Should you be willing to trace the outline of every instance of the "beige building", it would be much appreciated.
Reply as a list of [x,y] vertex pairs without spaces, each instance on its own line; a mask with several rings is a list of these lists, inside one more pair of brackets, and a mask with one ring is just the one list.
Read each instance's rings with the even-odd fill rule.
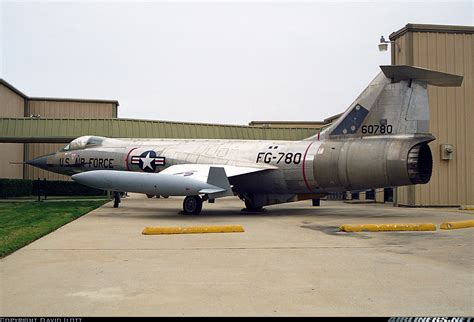
[[[20,117],[24,117],[25,113],[26,99],[26,95],[25,95],[4,81],[0,79],[0,117],[12,117],[16,118]],[[10,164],[10,160],[22,162],[24,159],[24,145],[22,144],[0,143],[0,178],[23,178],[23,165],[19,164]]]
[[[395,42],[392,46],[392,64],[402,64],[421,67],[464,76],[462,87],[441,87],[429,86],[428,91],[430,110],[430,130],[437,139],[430,144],[433,156],[433,172],[429,184],[397,188],[394,196],[396,204],[413,206],[434,205],[438,206],[449,205],[474,205],[474,199],[474,52],[474,26],[455,26],[408,24],[390,35],[390,40]],[[443,144],[450,144],[455,148],[450,159],[443,158]]]
[[[117,118],[118,101],[109,100],[69,99],[47,98],[41,98],[29,97],[5,81],[0,78],[0,118],[38,118],[42,119],[53,118],[99,119],[104,118]],[[11,161],[21,162],[42,155],[53,152],[59,149],[64,144],[36,143],[0,143],[0,178],[17,178],[34,179],[39,177],[51,180],[67,179],[67,177],[20,164],[10,164]]]

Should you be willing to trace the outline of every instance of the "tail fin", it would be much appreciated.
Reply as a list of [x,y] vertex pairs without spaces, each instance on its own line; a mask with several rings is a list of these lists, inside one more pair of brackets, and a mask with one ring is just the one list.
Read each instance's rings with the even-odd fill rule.
[[344,138],[393,134],[429,134],[429,111],[427,89],[427,84],[438,86],[461,86],[463,77],[422,68],[402,65],[389,65],[387,66],[380,66],[382,71],[377,76],[334,124],[326,128],[321,134],[321,138]]

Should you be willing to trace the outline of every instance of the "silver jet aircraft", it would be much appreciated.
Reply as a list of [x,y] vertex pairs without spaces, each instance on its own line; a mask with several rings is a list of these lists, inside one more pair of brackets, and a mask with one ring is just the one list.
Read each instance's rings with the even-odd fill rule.
[[73,180],[85,185],[106,190],[123,191],[143,193],[149,196],[185,196],[183,207],[184,214],[200,214],[204,200],[211,202],[220,197],[237,195],[244,201],[247,209],[260,210],[263,206],[321,197],[330,192],[357,191],[378,188],[429,183],[432,171],[432,156],[428,143],[435,139],[429,132],[429,113],[427,85],[444,86],[461,86],[463,77],[415,67],[390,65],[381,67],[381,71],[338,120],[316,135],[300,141],[177,139],[123,139],[87,136],[77,138],[55,153],[30,160],[28,164],[47,170],[72,176]]

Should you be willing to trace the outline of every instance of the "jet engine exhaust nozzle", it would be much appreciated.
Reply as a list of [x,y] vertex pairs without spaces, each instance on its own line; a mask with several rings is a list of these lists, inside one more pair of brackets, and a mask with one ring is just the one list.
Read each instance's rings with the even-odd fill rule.
[[431,152],[430,148],[427,143],[422,143],[417,145],[410,149],[408,153],[407,164],[408,173],[410,180],[413,184],[424,184],[428,183],[431,177],[433,165],[433,161]]

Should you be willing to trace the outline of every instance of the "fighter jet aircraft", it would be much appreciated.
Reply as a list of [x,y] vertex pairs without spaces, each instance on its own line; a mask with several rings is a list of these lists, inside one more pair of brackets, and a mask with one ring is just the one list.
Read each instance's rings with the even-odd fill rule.
[[244,201],[247,209],[258,210],[268,205],[322,197],[329,192],[356,191],[378,188],[429,183],[432,171],[432,156],[428,143],[435,139],[429,132],[429,114],[427,85],[444,86],[460,86],[464,77],[415,67],[414,66],[381,66],[381,71],[338,120],[318,134],[300,141],[252,140],[150,139],[123,139],[87,136],[77,138],[55,153],[30,160],[28,164],[47,170],[72,176],[72,179],[82,184],[100,189],[143,193],[149,196],[184,196],[183,209],[184,214],[200,214],[204,200],[211,202],[225,196],[237,195]]

